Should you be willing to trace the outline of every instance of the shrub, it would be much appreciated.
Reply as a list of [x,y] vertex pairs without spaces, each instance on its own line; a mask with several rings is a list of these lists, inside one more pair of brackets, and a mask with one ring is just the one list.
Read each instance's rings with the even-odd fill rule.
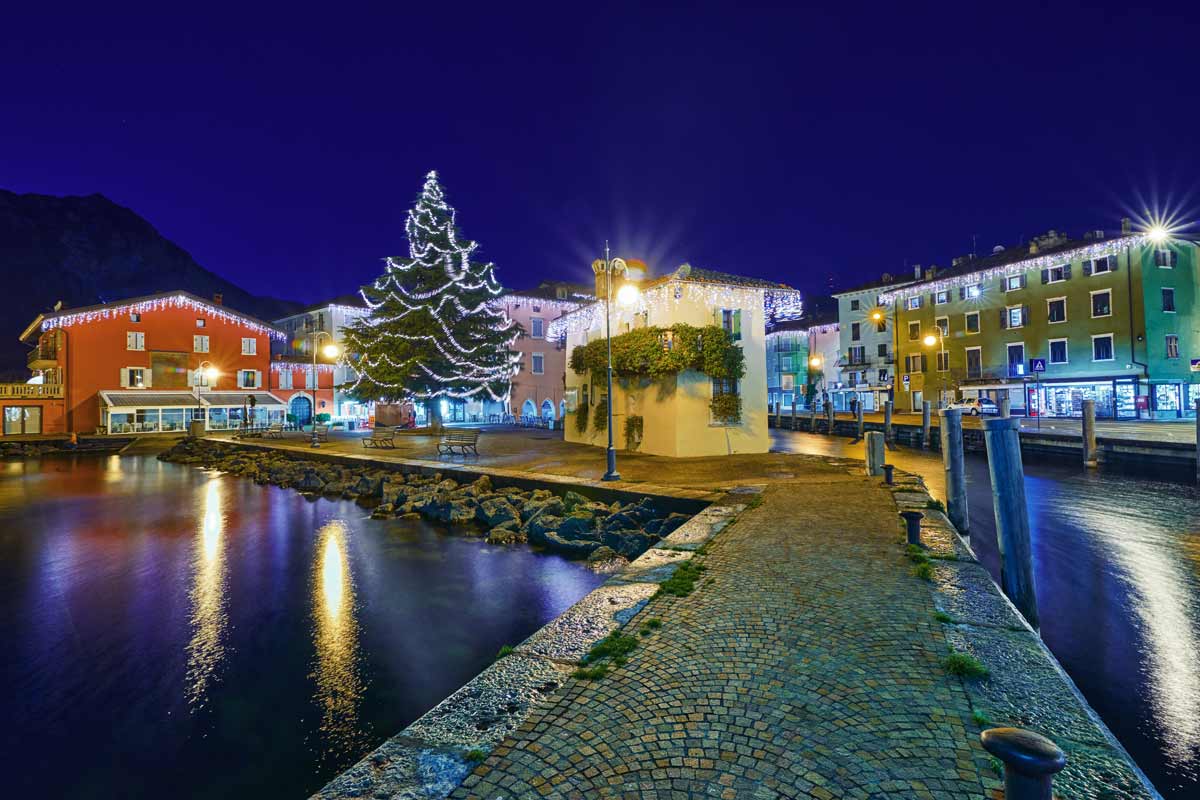
[[486,754],[482,749],[473,749],[464,754],[464,758],[467,762],[478,764],[485,760]]
[[941,623],[949,624],[954,622],[954,618],[944,612],[939,610],[934,612],[933,616],[935,620]]
[[932,581],[934,574],[934,570],[932,564],[925,560],[924,562],[917,564],[912,571],[915,576],[923,580]]
[[942,660],[942,667],[951,674],[967,678],[986,678],[989,674],[989,670],[974,657],[969,654],[957,652],[952,652]]
[[608,421],[608,401],[607,397],[603,397],[596,402],[593,410],[592,421],[593,426],[597,431],[602,432],[607,431]]
[[514,652],[514,647],[506,644],[500,648],[495,658],[498,660],[507,656]]
[[319,424],[327,424],[331,418],[331,413],[322,412],[314,415],[313,419]]
[[[656,380],[676,375],[687,369],[703,372],[713,378],[736,380],[745,375],[745,352],[734,341],[730,333],[717,325],[698,327],[681,323],[666,328],[654,327],[638,328],[611,338],[613,375],[623,378],[646,378]],[[588,372],[599,374],[607,370],[607,342],[603,337],[576,347],[569,356],[569,366],[577,374]]]
[[575,427],[578,434],[582,434],[587,430],[588,412],[588,408],[587,404],[580,402],[575,411]]
[[737,424],[741,419],[741,400],[740,396],[730,393],[715,394],[710,403],[710,410],[715,421],[721,424]]

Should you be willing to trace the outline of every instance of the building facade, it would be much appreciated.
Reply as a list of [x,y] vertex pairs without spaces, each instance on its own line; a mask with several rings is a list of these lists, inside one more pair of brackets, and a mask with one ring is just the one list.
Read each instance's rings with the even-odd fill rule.
[[1149,235],[1126,233],[1108,240],[1098,231],[1075,241],[1053,231],[1023,247],[996,251],[987,258],[966,260],[950,270],[888,293],[884,299],[892,310],[901,383],[896,392],[898,410],[920,410],[923,400],[942,402],[959,397],[987,396],[997,400],[1007,391],[1013,412],[1052,417],[1080,416],[1083,399],[1095,400],[1098,417],[1121,419],[1169,419],[1192,414],[1198,390],[1190,360],[1200,358],[1200,331],[1196,293],[1197,248],[1190,241],[1153,239]]
[[791,320],[773,325],[766,335],[765,340],[768,403],[770,408],[781,407],[789,410],[794,402],[799,409],[805,407],[809,377],[809,320]]
[[[310,306],[295,314],[276,320],[274,324],[286,334],[286,338],[274,346],[272,354],[299,364],[306,363],[311,365],[314,343],[318,352],[318,362],[327,361],[321,354],[321,349],[332,342],[340,348],[344,348],[344,328],[356,320],[366,316],[370,312],[359,294],[350,294]],[[347,391],[356,378],[356,372],[340,357],[329,368],[325,377],[319,381],[323,387],[328,380],[332,386],[332,398],[308,397],[309,403],[317,403],[316,411],[309,409],[307,413],[329,413],[333,422],[367,424],[374,413],[374,403],[361,401],[350,396]],[[281,389],[291,396],[305,398],[304,392],[313,392],[305,384],[309,379],[297,373],[290,382],[287,376],[288,369],[282,366],[278,366],[280,382],[295,384],[295,389]],[[296,416],[305,412],[303,399],[297,401],[297,408],[289,412]],[[329,403],[327,407],[319,406],[323,402]]]
[[[640,293],[633,305],[623,306],[614,299],[610,304],[612,336],[647,327],[666,329],[680,323],[698,327],[718,325],[729,331],[745,355],[745,375],[738,381],[716,380],[701,372],[687,369],[668,379],[653,381],[636,379],[614,380],[612,409],[614,444],[620,448],[633,447],[645,453],[676,457],[765,452],[769,449],[767,418],[766,321],[776,309],[790,303],[799,309],[799,293],[780,284],[683,266],[669,276],[640,280]],[[602,413],[607,396],[605,375],[566,369],[564,439],[603,447],[607,445],[607,429],[594,424],[598,405]],[[574,348],[605,337],[605,305],[600,300],[561,317],[554,330],[564,336],[568,361]],[[732,393],[740,397],[741,415],[735,423],[715,419],[710,405],[716,395]],[[627,436],[626,420],[640,421],[640,433]],[[598,275],[597,297],[604,295],[603,277]],[[670,348],[673,342],[663,333],[663,348]],[[586,424],[581,428],[571,414],[577,414]]]
[[851,397],[855,397],[865,411],[879,410],[892,395],[896,373],[892,325],[889,310],[881,300],[882,293],[907,284],[886,274],[881,280],[833,295],[838,304],[840,347],[837,361],[841,376],[830,385],[830,393],[836,409],[849,410]]
[[300,427],[311,424],[316,416],[318,421],[337,422],[356,428],[360,420],[357,415],[334,416],[337,405],[335,385],[341,366],[320,355],[315,366],[310,356],[306,359],[298,356],[276,355],[271,362],[268,377],[268,390],[286,404],[287,422]]
[[40,388],[24,390],[34,396],[1,399],[5,434],[58,433],[134,434],[185,431],[190,420],[203,419],[209,431],[238,427],[245,421],[261,424],[283,420],[283,403],[266,390],[271,338],[282,338],[282,333],[266,323],[223,306],[219,297],[209,301],[184,292],[171,292],[86,308],[64,309],[38,315],[22,333],[21,340],[33,346],[26,361]]

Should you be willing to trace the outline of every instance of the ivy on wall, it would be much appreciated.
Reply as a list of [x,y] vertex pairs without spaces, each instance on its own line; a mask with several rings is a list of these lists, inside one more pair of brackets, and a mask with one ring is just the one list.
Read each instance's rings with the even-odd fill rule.
[[597,431],[602,432],[607,431],[608,425],[608,401],[607,397],[601,397],[596,403],[593,410],[593,426]]
[[[644,327],[611,338],[613,374],[621,378],[647,378],[653,380],[674,376],[685,370],[696,370],[716,379],[738,380],[745,375],[745,357],[742,348],[735,343],[731,334],[720,326],[712,325],[700,327],[680,323],[669,327]],[[576,374],[590,372],[601,375],[608,367],[606,339],[599,339],[576,347],[571,352],[569,365]]]
[[741,418],[741,397],[731,393],[715,394],[710,402],[710,409],[714,420],[720,424],[728,425],[737,424]]

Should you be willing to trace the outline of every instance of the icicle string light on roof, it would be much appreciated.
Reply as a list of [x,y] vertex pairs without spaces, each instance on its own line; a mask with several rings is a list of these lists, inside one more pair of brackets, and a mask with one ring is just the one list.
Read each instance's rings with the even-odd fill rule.
[[1034,271],[1061,266],[1076,261],[1092,259],[1120,253],[1125,250],[1144,245],[1150,241],[1149,234],[1139,234],[1107,241],[1103,241],[1060,252],[1037,256],[1011,263],[945,278],[911,284],[879,295],[879,302],[884,305],[890,305],[898,299],[916,295],[968,286]]
[[[271,366],[272,372],[281,372],[298,370],[307,371],[314,368],[311,362],[307,363],[287,361],[272,361]],[[316,368],[319,373],[331,372],[335,369],[335,365],[321,363],[317,363]]]
[[508,307],[519,308],[530,306],[535,306],[560,313],[568,313],[577,309],[586,303],[594,301],[593,297],[573,300],[540,298],[516,294],[508,294],[492,302],[495,307],[502,308]]
[[287,335],[279,330],[253,321],[242,315],[230,312],[218,306],[203,302],[184,295],[173,295],[154,299],[128,303],[119,303],[90,310],[64,314],[43,320],[42,330],[88,323],[98,320],[105,320],[134,313],[146,313],[160,310],[185,308],[205,314],[209,318],[215,319],[225,323],[235,324],[280,340],[287,341]]

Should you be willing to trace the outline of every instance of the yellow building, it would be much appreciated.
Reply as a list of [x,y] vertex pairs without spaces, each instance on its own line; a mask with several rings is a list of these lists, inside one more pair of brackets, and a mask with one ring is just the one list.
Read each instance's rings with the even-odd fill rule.
[[[617,349],[621,349],[616,337],[644,328],[654,329],[657,344],[667,353],[674,347],[672,325],[719,326],[743,352],[745,372],[739,380],[723,380],[692,368],[664,377],[613,376],[613,446],[672,458],[769,451],[767,415],[766,332],[767,314],[799,313],[800,293],[783,284],[683,266],[668,276],[629,281],[640,289],[636,299],[626,305],[617,301],[617,280],[609,305],[611,332]],[[608,431],[605,424],[606,370],[599,367],[577,371],[569,362],[565,378],[565,440],[607,447]],[[569,360],[577,348],[606,338],[603,272],[597,274],[597,301],[556,320],[551,333],[564,338]],[[712,410],[715,395],[732,394],[740,398],[741,414],[736,420],[718,419]]]

